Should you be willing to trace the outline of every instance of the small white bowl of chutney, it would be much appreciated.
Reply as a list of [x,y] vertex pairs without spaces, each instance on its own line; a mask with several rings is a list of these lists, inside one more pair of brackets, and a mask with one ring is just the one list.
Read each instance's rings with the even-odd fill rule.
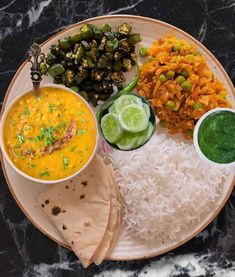
[[215,164],[221,166],[235,166],[235,110],[230,108],[217,108],[207,112],[200,118],[195,127],[193,135],[193,140],[195,148],[200,157],[212,164]]

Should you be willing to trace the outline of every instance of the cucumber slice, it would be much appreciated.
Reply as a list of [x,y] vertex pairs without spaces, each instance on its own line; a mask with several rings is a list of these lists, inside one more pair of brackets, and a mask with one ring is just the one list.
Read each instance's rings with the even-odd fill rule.
[[124,132],[120,140],[116,141],[118,142],[116,143],[119,148],[119,149],[124,150],[131,150],[134,146],[135,145],[137,140],[138,140],[138,133]]
[[121,138],[122,134],[122,130],[119,123],[118,118],[115,114],[109,113],[108,112],[101,120],[101,129],[106,140],[107,140],[111,143],[114,143]]
[[142,142],[141,145],[145,144],[150,138],[153,132],[154,128],[153,124],[150,122],[149,121],[148,126],[146,136],[144,137]]
[[145,138],[147,136],[148,128],[138,133],[138,138],[134,146],[133,147],[134,149],[140,147],[142,145]]
[[116,113],[114,106],[115,105],[111,105],[108,109],[109,113]]
[[115,99],[114,105],[116,113],[118,113],[126,106],[132,104],[136,104],[141,107],[143,106],[142,99],[134,95],[130,95],[126,94],[128,95],[124,95],[120,96],[116,101]]
[[134,132],[136,133],[142,131],[146,129],[148,125],[148,118],[144,109],[144,108],[141,107],[135,104],[130,104],[122,109],[118,116],[121,127],[125,130],[130,132]]
[[148,119],[150,118],[150,109],[149,105],[148,105],[145,103],[143,103],[143,107],[147,115]]

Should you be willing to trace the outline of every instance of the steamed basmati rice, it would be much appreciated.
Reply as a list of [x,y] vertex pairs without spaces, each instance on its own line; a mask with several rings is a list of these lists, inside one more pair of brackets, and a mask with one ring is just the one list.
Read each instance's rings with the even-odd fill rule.
[[187,143],[171,138],[164,134],[154,134],[151,140],[143,147],[135,151],[126,152],[118,151],[108,152],[105,156],[106,159],[112,162],[115,169],[117,181],[120,187],[120,191],[123,198],[123,218],[127,227],[131,234],[140,238],[150,241],[154,240],[159,237],[163,239],[167,238],[174,239],[179,231],[186,229],[191,224],[199,220],[204,213],[209,211],[211,206],[218,197],[220,192],[222,183],[230,171],[226,169],[211,165],[203,161],[196,153],[192,144]]

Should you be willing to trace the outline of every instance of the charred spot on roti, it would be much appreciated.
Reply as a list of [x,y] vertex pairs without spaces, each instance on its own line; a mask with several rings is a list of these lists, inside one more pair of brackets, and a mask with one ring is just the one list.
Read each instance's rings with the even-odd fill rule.
[[80,230],[76,231],[75,232],[75,233],[81,235],[82,233],[82,231]]
[[85,197],[85,195],[83,193],[81,196],[80,194],[80,199],[84,199]]
[[60,212],[61,214],[61,208],[58,206],[54,206],[51,211],[52,215],[57,216]]
[[88,182],[86,181],[82,181],[81,183],[84,187],[88,185]]
[[49,204],[49,199],[46,199],[45,202],[46,205]]
[[62,228],[64,230],[68,229],[67,228],[63,223]]
[[64,187],[67,189],[69,189],[69,186],[67,185]]
[[63,210],[62,213],[65,213],[66,211],[67,210]]
[[70,180],[71,184],[73,181],[74,180]]
[[73,188],[73,191],[75,191],[75,188]]
[[43,204],[41,204],[41,206],[43,209],[45,205]]
[[90,227],[91,226],[91,222],[90,221],[86,221],[85,223],[84,221],[84,227]]
[[72,246],[74,243],[74,241],[71,241]]

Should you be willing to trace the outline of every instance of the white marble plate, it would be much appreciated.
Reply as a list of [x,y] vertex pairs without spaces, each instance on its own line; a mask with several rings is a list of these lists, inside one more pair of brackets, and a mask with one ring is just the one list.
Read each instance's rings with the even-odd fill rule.
[[[108,23],[114,27],[121,23],[126,22],[132,25],[133,31],[141,34],[144,45],[148,45],[154,40],[173,32],[177,37],[185,39],[196,46],[199,50],[206,58],[210,67],[214,73],[224,84],[230,93],[230,98],[234,103],[234,89],[231,81],[222,66],[210,52],[196,40],[186,33],[181,30],[163,22],[152,19],[136,16],[118,15],[106,16],[93,18],[71,26],[52,37],[42,44],[42,50],[47,53],[51,44],[56,43],[59,38],[71,35],[78,31],[81,25],[85,22],[101,25],[104,23]],[[206,213],[200,221],[190,226],[184,232],[180,232],[174,240],[165,241],[163,245],[161,241],[157,241],[149,245],[144,242],[125,235],[125,230],[121,231],[119,239],[114,249],[109,258],[115,260],[124,260],[139,259],[159,255],[175,248],[181,245],[192,238],[210,223],[222,208],[227,200],[233,188],[234,178],[234,173],[232,173],[223,184],[223,188],[219,198],[209,213]],[[7,163],[2,156],[2,165],[5,176],[10,189],[16,201],[22,210],[32,223],[46,235],[58,243],[66,247],[69,247],[60,234],[48,218],[36,204],[38,195],[42,191],[47,189],[48,185],[32,182],[18,175]],[[15,96],[27,88],[31,87],[31,81],[29,77],[30,65],[24,62],[16,73],[8,89],[3,106],[3,110]],[[48,77],[43,79],[43,83],[51,83],[52,79]],[[132,78],[132,76],[127,77]]]

